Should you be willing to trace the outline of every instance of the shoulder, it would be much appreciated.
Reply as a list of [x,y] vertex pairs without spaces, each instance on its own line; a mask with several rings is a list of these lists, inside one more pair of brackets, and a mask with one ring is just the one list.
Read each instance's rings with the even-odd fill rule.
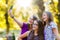
[[29,35],[30,31],[25,32],[27,33],[27,37]]
[[51,23],[50,21],[50,25],[56,25],[54,26],[58,25],[56,23],[52,21]]
[[50,26],[53,28],[57,28],[57,24],[54,22],[50,22]]
[[28,24],[24,22],[22,26],[22,28],[24,28],[28,27]]
[[23,24],[28,24],[25,22],[23,22]]

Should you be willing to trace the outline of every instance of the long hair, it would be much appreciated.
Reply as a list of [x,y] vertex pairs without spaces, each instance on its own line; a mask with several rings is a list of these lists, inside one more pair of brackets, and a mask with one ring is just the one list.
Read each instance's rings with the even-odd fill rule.
[[[53,21],[53,17],[51,12],[46,11],[43,13],[46,13],[48,17],[48,25],[50,25],[50,22]],[[46,22],[44,22],[44,25],[46,25]]]
[[44,27],[42,21],[38,20],[37,23],[38,21],[38,35],[40,40],[44,40]]
[[[37,33],[38,33],[39,40],[44,40],[44,27],[42,21],[38,20],[36,20],[38,24],[38,29]],[[34,40],[34,30],[32,30],[29,35],[29,40]]]
[[[28,22],[27,26],[28,24],[28,29],[32,29],[32,24],[29,24]],[[34,21],[38,19],[37,17],[33,15],[32,18],[33,16],[33,21]],[[31,27],[29,26],[31,25]]]

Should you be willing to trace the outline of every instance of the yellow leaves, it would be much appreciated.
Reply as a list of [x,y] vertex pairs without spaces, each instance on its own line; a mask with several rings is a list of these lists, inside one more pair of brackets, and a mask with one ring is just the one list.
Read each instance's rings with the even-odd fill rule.
[[4,9],[8,6],[4,3],[6,3],[5,0],[0,0],[0,8],[2,8]]
[[32,11],[35,13],[37,13],[39,9],[40,8],[36,5],[34,6],[32,6]]
[[55,7],[57,7],[58,1],[59,0],[53,0],[54,2]]
[[58,22],[58,21],[54,16],[54,22]]
[[5,3],[5,0],[0,0],[1,3]]
[[3,17],[5,13],[4,11],[0,11],[0,17]]
[[1,17],[0,19],[0,28],[5,29],[6,29],[6,26],[5,19],[1,20]]
[[13,5],[15,0],[9,0],[8,2],[8,6],[9,8],[12,4]]
[[53,3],[58,3],[58,0],[52,0],[55,2]]
[[5,29],[6,29],[5,17],[5,11],[1,11],[0,9],[0,28]]

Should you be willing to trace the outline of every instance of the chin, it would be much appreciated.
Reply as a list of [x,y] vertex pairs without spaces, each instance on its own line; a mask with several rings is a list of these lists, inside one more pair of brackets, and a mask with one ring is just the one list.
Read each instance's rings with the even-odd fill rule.
[[47,20],[42,20],[45,22]]
[[34,27],[33,30],[35,30]]

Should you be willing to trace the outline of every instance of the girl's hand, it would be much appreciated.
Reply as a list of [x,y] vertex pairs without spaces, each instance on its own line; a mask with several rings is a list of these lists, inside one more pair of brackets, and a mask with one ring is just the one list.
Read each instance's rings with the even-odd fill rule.
[[60,40],[60,35],[59,38],[58,40]]
[[9,10],[8,12],[11,18],[14,18],[14,15],[12,14],[12,10]]
[[53,31],[56,36],[57,40],[60,40],[60,38],[58,30],[59,29],[53,28]]

